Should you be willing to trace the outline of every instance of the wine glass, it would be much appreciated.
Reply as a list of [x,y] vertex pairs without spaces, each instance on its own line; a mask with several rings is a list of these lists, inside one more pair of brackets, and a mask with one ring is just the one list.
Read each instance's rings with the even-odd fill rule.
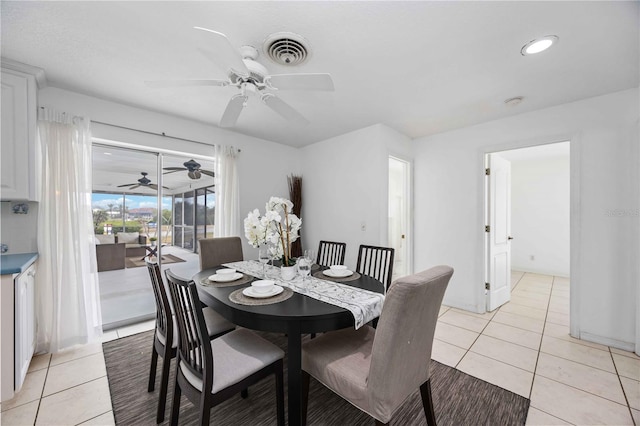
[[310,249],[306,249],[304,252],[304,256],[311,264],[312,266],[315,261],[315,254],[314,250]]
[[268,247],[266,246],[261,246],[259,249],[259,261],[262,263],[263,267],[263,275],[262,279],[266,277],[266,265],[269,261],[271,258]]
[[311,271],[311,263],[306,257],[302,257],[298,259],[298,270],[303,279],[302,281],[303,285],[304,286],[306,279],[309,275]]

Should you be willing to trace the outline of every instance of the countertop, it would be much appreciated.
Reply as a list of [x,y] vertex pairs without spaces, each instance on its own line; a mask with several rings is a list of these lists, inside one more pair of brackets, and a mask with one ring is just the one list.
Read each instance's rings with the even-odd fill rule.
[[6,254],[0,255],[0,275],[10,274],[14,274],[23,272],[38,258],[38,253],[23,253],[19,254]]

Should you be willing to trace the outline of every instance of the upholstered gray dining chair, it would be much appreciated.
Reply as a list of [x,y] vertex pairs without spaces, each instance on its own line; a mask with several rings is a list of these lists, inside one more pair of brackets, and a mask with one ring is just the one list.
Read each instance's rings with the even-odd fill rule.
[[199,250],[200,270],[212,268],[229,262],[242,261],[243,259],[242,243],[240,237],[220,237],[218,238],[208,238],[199,240]]
[[386,292],[390,286],[392,278],[394,261],[394,254],[395,250],[393,248],[364,245],[360,245],[357,259],[356,272],[375,278],[383,284]]
[[316,264],[323,266],[340,265],[344,264],[344,262],[346,251],[346,243],[329,241],[320,241],[317,254]]
[[[146,264],[150,276],[156,304],[156,326],[152,351],[152,356],[149,377],[148,392],[154,391],[155,384],[158,354],[162,357],[162,370],[156,422],[161,423],[164,419],[168,386],[170,360],[176,356],[178,333],[175,315],[173,313],[173,306],[169,298],[158,264],[154,262],[150,262],[147,257]],[[215,338],[232,330],[236,327],[210,308],[203,308],[203,314],[208,334],[210,339]]]
[[454,270],[448,266],[437,266],[423,272],[396,280],[387,293],[377,329],[366,325],[357,330],[351,328],[327,333],[303,344],[302,351],[303,386],[303,417],[306,421],[310,375],[349,402],[374,418],[377,424],[388,424],[396,411],[415,390],[420,388],[423,406],[429,426],[436,424],[430,384],[430,363],[432,346],[438,314],[445,290]]
[[178,325],[179,335],[175,383],[172,407],[171,426],[178,425],[181,396],[183,392],[187,399],[199,409],[199,425],[209,425],[211,408],[239,393],[251,385],[271,375],[275,375],[277,424],[284,426],[284,398],[283,365],[284,351],[247,329],[239,328],[210,341],[208,337],[204,317],[195,283],[182,280],[167,270],[165,272],[174,306]]

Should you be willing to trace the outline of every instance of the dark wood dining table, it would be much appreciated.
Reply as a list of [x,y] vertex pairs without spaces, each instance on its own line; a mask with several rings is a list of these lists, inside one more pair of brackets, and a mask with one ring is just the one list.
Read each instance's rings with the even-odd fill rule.
[[[235,324],[249,329],[286,334],[288,347],[287,354],[288,378],[288,415],[289,425],[296,426],[302,424],[301,411],[301,346],[303,334],[318,333],[341,329],[354,326],[354,318],[351,312],[343,308],[317,300],[296,292],[289,299],[273,304],[254,306],[236,304],[229,299],[229,294],[239,288],[248,287],[250,283],[234,286],[216,287],[212,285],[203,286],[200,281],[214,274],[219,267],[201,271],[192,277],[196,284],[201,301]],[[342,283],[380,293],[385,292],[382,283],[370,277],[364,275],[356,280]]]

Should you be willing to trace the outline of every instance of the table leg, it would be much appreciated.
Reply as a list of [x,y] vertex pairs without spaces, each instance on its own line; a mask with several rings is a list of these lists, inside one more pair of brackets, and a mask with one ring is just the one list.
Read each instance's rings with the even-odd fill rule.
[[301,340],[300,325],[296,323],[290,323],[288,331],[288,418],[290,426],[296,426],[301,425]]

